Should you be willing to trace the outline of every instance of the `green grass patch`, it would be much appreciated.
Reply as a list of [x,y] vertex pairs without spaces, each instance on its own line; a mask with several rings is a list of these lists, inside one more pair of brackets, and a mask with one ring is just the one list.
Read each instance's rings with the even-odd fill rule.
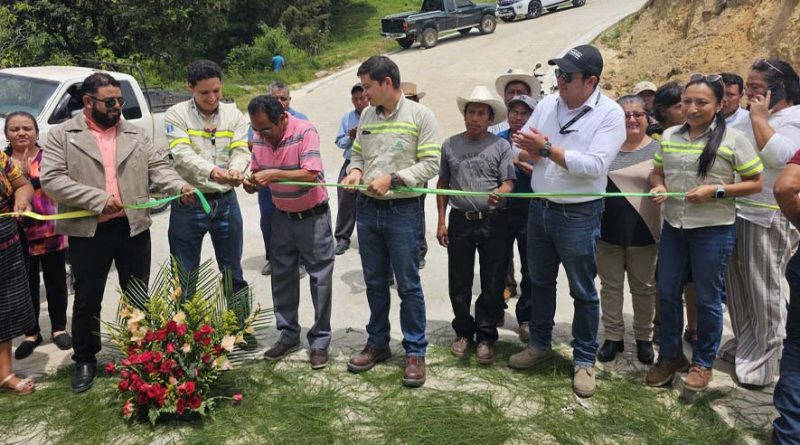
[[493,366],[478,366],[473,358],[462,360],[451,357],[444,347],[432,347],[429,355],[428,381],[422,389],[409,389],[401,386],[403,359],[398,356],[368,372],[356,375],[347,372],[341,361],[322,371],[312,371],[299,353],[288,362],[273,365],[262,361],[247,362],[222,376],[220,394],[244,393],[244,402],[238,407],[222,400],[212,419],[183,422],[174,421],[160,422],[153,428],[145,419],[128,424],[122,419],[120,401],[116,399],[115,379],[99,377],[90,391],[75,396],[69,388],[72,366],[40,381],[37,391],[29,396],[0,395],[0,427],[6,439],[27,443],[79,444],[84,443],[113,443],[134,444],[167,443],[368,444],[464,444],[553,443],[574,444],[599,443],[656,444],[730,443],[744,436],[746,431],[728,427],[711,407],[712,401],[727,394],[711,391],[690,405],[679,402],[675,390],[646,388],[641,382],[641,376],[622,377],[599,372],[599,388],[593,399],[579,400],[571,393],[571,362],[563,352],[533,369],[521,372],[507,369],[507,357],[519,349],[519,345],[499,342],[500,360]]
[[615,50],[619,50],[622,48],[624,40],[630,33],[633,26],[638,20],[640,14],[632,14],[619,22],[615,25],[601,33],[597,39],[605,46]]

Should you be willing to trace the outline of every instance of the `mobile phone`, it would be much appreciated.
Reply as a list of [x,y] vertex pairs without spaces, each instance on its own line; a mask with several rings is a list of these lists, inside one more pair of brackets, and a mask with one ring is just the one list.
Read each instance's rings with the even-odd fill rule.
[[768,107],[770,110],[774,108],[777,104],[777,103],[786,98],[786,92],[784,87],[780,85],[774,85],[769,87],[769,91],[771,92],[771,98]]

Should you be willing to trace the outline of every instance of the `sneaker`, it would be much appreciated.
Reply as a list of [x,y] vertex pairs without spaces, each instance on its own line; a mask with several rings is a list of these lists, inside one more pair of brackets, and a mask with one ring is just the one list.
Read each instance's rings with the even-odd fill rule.
[[683,372],[687,370],[690,364],[685,356],[682,353],[680,356],[673,359],[664,359],[660,357],[654,366],[651,367],[646,376],[646,383],[650,386],[656,387],[663,386],[671,382],[676,372]]
[[270,261],[267,261],[264,267],[262,268],[261,273],[263,275],[271,275],[272,271],[272,267]]
[[596,388],[595,373],[594,367],[586,366],[577,366],[574,368],[573,383],[573,391],[578,397],[585,398],[591,397],[594,393]]
[[552,355],[552,351],[548,350],[539,350],[535,349],[530,346],[528,346],[518,353],[511,356],[508,363],[509,367],[513,369],[528,369],[550,357]]
[[276,342],[273,346],[264,353],[264,358],[269,361],[277,361],[282,359],[288,355],[299,350],[301,345],[299,343],[292,345],[287,345],[280,342]]
[[597,354],[597,360],[604,363],[612,361],[616,358],[617,353],[624,352],[624,341],[605,340],[602,346]]
[[299,279],[306,277],[307,273],[305,266],[302,264],[300,264],[299,267]]
[[459,358],[464,358],[469,355],[470,341],[467,337],[459,337],[451,344],[451,353],[455,356]]
[[519,326],[519,340],[524,343],[526,344],[529,342],[530,336],[529,323],[527,322],[522,322]]
[[696,364],[692,364],[684,381],[686,388],[695,392],[701,392],[708,388],[709,384],[713,377],[711,368],[706,368]]
[[495,350],[494,345],[486,341],[478,342],[476,353],[476,360],[479,364],[486,365],[490,365],[494,363],[496,359],[496,354]]
[[348,242],[350,241],[343,240],[339,240],[336,245],[335,250],[335,255],[341,255],[345,253],[349,248],[350,243]]

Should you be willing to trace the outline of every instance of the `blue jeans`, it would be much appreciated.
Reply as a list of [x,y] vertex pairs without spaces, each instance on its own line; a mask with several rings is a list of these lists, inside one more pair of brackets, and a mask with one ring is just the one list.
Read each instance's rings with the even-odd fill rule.
[[774,405],[780,416],[773,423],[775,431],[775,442],[782,445],[787,444],[800,445],[800,251],[791,258],[786,270],[786,276],[790,290],[790,299],[786,327],[786,336],[780,366],[780,377],[774,390]]
[[604,201],[598,200],[577,204],[560,204],[534,198],[529,206],[527,252],[532,289],[531,293],[530,346],[538,350],[551,350],[556,303],[556,281],[560,264],[563,264],[569,282],[570,294],[573,299],[574,313],[572,332],[573,359],[576,366],[593,366],[598,348],[599,298],[594,282],[597,273],[595,259],[596,245],[600,235],[600,224]]
[[428,342],[425,335],[426,321],[425,302],[419,275],[419,262],[420,200],[416,198],[380,201],[360,195],[357,204],[357,231],[368,303],[370,310],[370,319],[367,325],[368,343],[377,348],[388,347],[390,339],[390,326],[389,317],[391,296],[389,285],[390,275],[394,269],[400,300],[400,319],[404,347],[408,356],[425,356]]
[[224,274],[227,270],[232,276],[233,291],[237,292],[249,285],[244,281],[241,263],[243,244],[243,225],[241,213],[235,191],[231,190],[217,199],[210,199],[211,213],[207,215],[198,201],[188,205],[181,204],[178,200],[172,202],[168,235],[171,255],[176,258],[186,272],[195,272],[200,266],[202,243],[206,233],[210,234],[219,270]]
[[269,187],[262,187],[258,189],[258,204],[260,212],[260,224],[265,250],[266,259],[269,261],[270,255],[271,219],[271,217],[275,207],[272,201],[271,191]]
[[660,356],[664,359],[673,359],[683,354],[681,334],[684,325],[683,318],[683,290],[690,267],[697,295],[697,330],[698,340],[693,350],[692,363],[711,369],[719,347],[723,327],[722,302],[724,291],[724,274],[735,244],[735,225],[714,226],[691,229],[676,229],[665,221],[659,246],[657,272],[657,288],[660,305],[660,319],[661,331]]

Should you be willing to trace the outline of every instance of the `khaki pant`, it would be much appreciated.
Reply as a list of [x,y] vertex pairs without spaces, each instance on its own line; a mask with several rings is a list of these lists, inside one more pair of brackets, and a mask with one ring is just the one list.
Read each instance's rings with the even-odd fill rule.
[[656,244],[638,247],[624,247],[599,240],[597,250],[597,267],[601,285],[600,296],[601,294],[602,321],[605,331],[605,340],[618,341],[623,340],[625,331],[623,312],[623,300],[624,280],[627,271],[628,283],[632,297],[634,320],[634,332],[636,340],[652,341],[653,319],[655,311],[655,276],[657,252]]

